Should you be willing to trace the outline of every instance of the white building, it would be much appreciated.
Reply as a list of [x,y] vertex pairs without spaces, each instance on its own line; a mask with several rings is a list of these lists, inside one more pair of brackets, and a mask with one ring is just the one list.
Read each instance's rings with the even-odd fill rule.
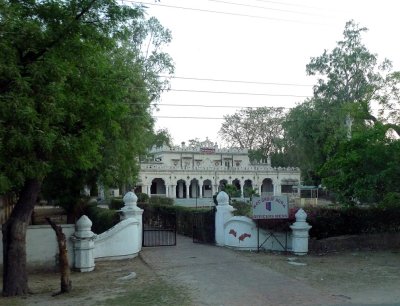
[[250,162],[247,149],[225,148],[218,148],[218,146],[207,139],[196,147],[182,145],[171,148],[167,146],[152,149],[150,153],[152,159],[141,163],[138,186],[138,190],[151,196],[164,196],[176,199],[210,198],[226,184],[235,185],[240,192],[240,197],[246,197],[248,188],[254,189],[261,195],[270,195],[293,194],[292,186],[297,186],[300,182],[300,168],[272,168],[270,161],[255,163]]

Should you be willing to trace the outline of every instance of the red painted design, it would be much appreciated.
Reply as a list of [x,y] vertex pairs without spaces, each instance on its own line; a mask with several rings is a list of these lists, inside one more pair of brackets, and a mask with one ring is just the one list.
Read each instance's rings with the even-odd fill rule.
[[241,235],[240,235],[238,239],[240,240],[238,241],[244,241],[245,238],[249,237],[250,239],[251,235],[252,234],[245,233]]
[[233,235],[235,238],[237,236],[237,232],[233,229],[230,229],[229,234]]

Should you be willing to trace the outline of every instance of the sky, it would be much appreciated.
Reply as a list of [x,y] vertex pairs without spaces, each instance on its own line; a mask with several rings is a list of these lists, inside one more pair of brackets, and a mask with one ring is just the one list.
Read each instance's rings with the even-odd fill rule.
[[361,26],[370,29],[363,36],[363,42],[371,52],[377,54],[379,62],[386,58],[392,61],[394,70],[400,70],[400,42],[399,38],[400,22],[400,0],[303,0],[299,1],[281,0],[272,1],[260,0],[163,0],[159,1],[149,0],[142,2],[147,8],[147,15],[156,17],[163,26],[171,30],[173,39],[163,50],[171,55],[175,64],[174,78],[171,79],[171,90],[162,94],[158,107],[154,114],[157,129],[165,128],[169,130],[175,145],[197,138],[202,141],[207,138],[221,146],[225,145],[218,134],[224,115],[232,115],[243,107],[260,107],[264,106],[292,108],[312,94],[312,86],[317,82],[315,77],[307,76],[305,69],[311,58],[321,56],[324,50],[332,50],[343,37],[342,33],[346,22],[352,19]]

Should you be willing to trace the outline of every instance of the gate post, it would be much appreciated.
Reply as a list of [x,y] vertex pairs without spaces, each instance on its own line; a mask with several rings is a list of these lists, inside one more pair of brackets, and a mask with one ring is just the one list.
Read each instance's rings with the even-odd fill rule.
[[217,209],[215,216],[215,241],[217,245],[221,246],[225,246],[225,234],[224,227],[225,229],[225,224],[229,219],[233,217],[233,211],[235,210],[229,203],[229,198],[228,194],[223,191],[218,193],[216,199],[218,204]]
[[92,222],[85,214],[76,222],[76,230],[74,234],[71,238],[74,244],[74,269],[81,272],[88,272],[93,271],[95,267],[94,258],[94,241],[96,238],[98,236],[91,231]]
[[123,198],[124,203],[124,207],[120,210],[122,214],[121,217],[122,220],[130,218],[134,218],[135,219],[139,222],[138,231],[138,240],[139,244],[140,248],[142,244],[143,222],[142,217],[143,213],[143,209],[142,209],[137,206],[137,202],[138,198],[134,192],[130,191],[131,192],[127,192]]
[[299,255],[306,255],[308,251],[308,247],[309,231],[311,227],[306,221],[307,214],[301,207],[295,215],[297,221],[290,226],[293,232],[292,237],[292,250],[294,254]]

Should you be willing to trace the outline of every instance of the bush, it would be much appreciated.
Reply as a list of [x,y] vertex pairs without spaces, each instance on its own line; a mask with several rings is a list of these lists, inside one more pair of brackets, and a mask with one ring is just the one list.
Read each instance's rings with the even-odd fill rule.
[[313,226],[310,231],[310,235],[318,239],[335,236],[365,234],[392,232],[400,231],[400,206],[394,207],[374,207],[354,207],[338,208],[334,209],[330,208],[307,208],[306,211],[308,215],[308,222]]
[[114,210],[119,210],[124,206],[124,202],[122,197],[113,197],[115,198],[111,198],[109,205],[109,209]]
[[100,234],[106,231],[112,227],[120,221],[119,213],[115,210],[111,210],[103,208],[97,207],[97,203],[89,203],[84,209],[84,214],[88,216],[88,217],[93,223],[92,227],[92,231],[97,234]]
[[379,205],[379,206],[383,208],[388,207],[396,207],[396,206],[400,207],[400,193],[392,192],[390,192],[386,194],[383,199]]
[[172,206],[174,204],[174,200],[172,198],[164,197],[153,196],[148,199],[148,203],[151,205],[161,205]]
[[148,203],[149,199],[149,196],[145,193],[138,193],[136,194],[138,198],[138,203]]
[[236,216],[244,216],[251,217],[252,215],[252,208],[251,204],[241,201],[232,200],[231,206],[232,205],[236,210],[232,213]]
[[[346,235],[370,234],[379,233],[398,232],[400,229],[400,206],[382,207],[376,206],[374,207],[351,207],[339,208],[317,207],[308,207],[304,208],[307,214],[307,221],[312,227],[310,231],[310,236],[318,239]],[[290,231],[289,226],[295,222],[295,214],[299,208],[293,208],[289,210],[289,219],[279,220],[259,220],[259,227],[265,229],[275,231]]]

